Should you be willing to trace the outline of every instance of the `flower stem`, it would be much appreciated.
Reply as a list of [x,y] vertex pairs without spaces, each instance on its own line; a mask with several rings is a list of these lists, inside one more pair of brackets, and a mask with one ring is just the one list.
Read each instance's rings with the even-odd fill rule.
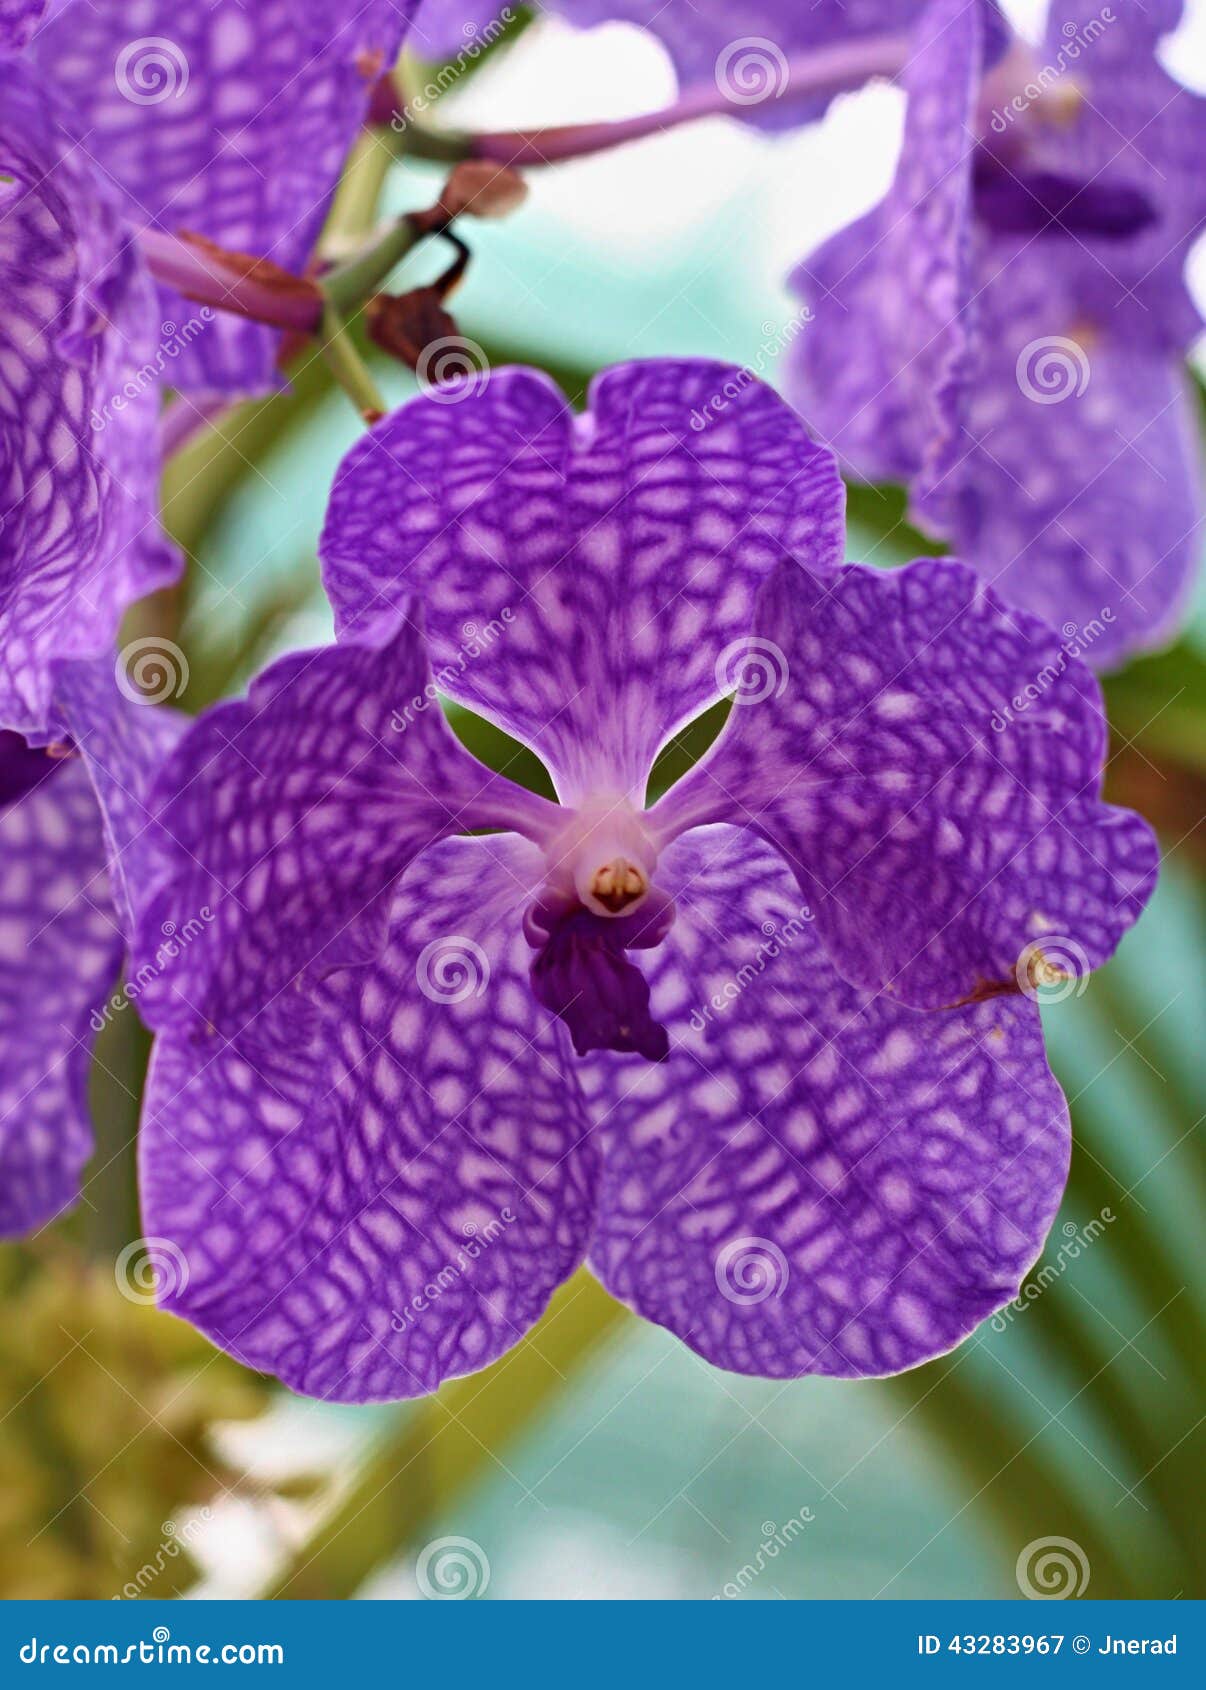
[[394,149],[408,156],[446,162],[477,158],[510,165],[538,166],[591,155],[712,115],[740,115],[818,95],[831,95],[860,86],[873,76],[895,77],[903,67],[909,49],[906,36],[881,35],[819,48],[783,61],[774,85],[756,100],[743,98],[740,88],[729,85],[719,73],[714,84],[700,84],[688,89],[674,105],[625,119],[523,130],[472,133],[431,129],[408,117],[400,126],[391,127]]
[[378,289],[398,263],[425,237],[427,231],[411,216],[403,216],[388,224],[355,257],[325,272],[319,279],[319,285],[328,306],[341,313],[351,313],[360,308]]
[[385,414],[386,403],[354,343],[337,308],[329,302],[325,305],[319,332],[322,352],[332,376],[350,397],[366,423],[371,424]]

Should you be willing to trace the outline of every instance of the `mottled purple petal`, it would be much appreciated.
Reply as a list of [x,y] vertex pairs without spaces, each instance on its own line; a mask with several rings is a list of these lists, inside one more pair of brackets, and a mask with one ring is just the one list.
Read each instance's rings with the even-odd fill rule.
[[1005,1000],[926,1016],[845,985],[819,943],[790,876],[774,853],[740,830],[709,827],[675,843],[664,860],[666,886],[678,898],[679,920],[650,965],[654,1006],[671,1028],[671,1056],[658,1066],[629,1057],[596,1058],[584,1069],[605,1150],[599,1218],[590,1264],[613,1294],[680,1337],[713,1364],[761,1377],[894,1373],[950,1349],[1013,1296],[1039,1252],[1059,1203],[1068,1167],[1070,1136],[1065,1102],[1046,1065],[1037,1007]]
[[[133,223],[201,233],[231,249],[268,257],[285,268],[300,272],[310,257],[344,160],[363,122],[372,83],[396,57],[415,0],[255,0],[201,0],[186,8],[174,0],[79,0],[66,6],[40,31],[32,50],[43,73],[64,98],[78,139],[124,191]],[[171,362],[171,382],[181,388],[260,391],[273,386],[278,335],[239,318],[216,317]],[[198,321],[196,307],[163,288],[159,314],[177,327]]]
[[908,102],[900,165],[888,195],[872,212],[831,239],[796,270],[790,284],[813,312],[814,321],[793,347],[790,379],[792,396],[809,425],[861,479],[907,481],[930,479],[948,467],[977,350],[971,267],[971,157],[983,54],[981,13],[963,0],[936,0],[919,23],[916,47],[902,76]]
[[290,1013],[277,1006],[235,1039],[166,1037],[157,1043],[141,1139],[144,1230],[178,1245],[183,1266],[162,1300],[240,1359],[313,1396],[349,1401],[410,1397],[434,1391],[446,1379],[482,1367],[511,1347],[540,1316],[551,1293],[582,1261],[593,1220],[595,1171],[585,1108],[564,1063],[564,1033],[536,1022],[526,976],[531,953],[520,932],[523,895],[540,861],[524,842],[506,836],[446,842],[422,853],[399,884],[387,950],[375,964],[329,977],[311,1028],[261,1036],[266,1018]]
[[1179,360],[1116,318],[1111,304],[1094,300],[1095,262],[1077,245],[996,243],[992,273],[980,297],[982,351],[956,467],[919,505],[920,519],[976,564],[1007,598],[1058,626],[1097,667],[1109,667],[1136,651],[1158,646],[1176,630],[1201,555],[1203,499],[1197,399]]
[[747,372],[705,361],[660,360],[614,367],[593,383],[586,416],[576,419],[547,377],[518,368],[452,383],[399,409],[351,449],[338,474],[320,548],[341,634],[362,627],[417,588],[424,596],[435,674],[442,691],[490,716],[541,752],[566,799],[600,789],[641,796],[656,751],[677,727],[726,690],[724,651],[748,630],[754,591],[785,551],[824,571],[843,559],[843,491],[832,457],[810,441],[788,406]]
[[33,733],[47,725],[55,660],[93,655],[110,647],[121,615],[131,602],[175,577],[179,561],[161,540],[156,517],[158,399],[155,384],[137,375],[150,356],[157,329],[152,286],[120,230],[107,183],[67,144],[44,97],[19,65],[0,65],[0,172],[13,179],[0,186],[0,287],[5,299],[0,346],[0,721]]
[[46,1224],[78,1198],[80,1172],[93,1147],[86,1096],[96,1011],[115,982],[124,945],[109,893],[100,816],[84,767],[78,759],[54,760],[42,752],[28,752],[13,734],[0,734],[0,755],[7,801],[0,810],[0,1236],[15,1236]]
[[894,573],[852,566],[826,584],[787,563],[765,591],[757,623],[758,644],[777,655],[776,684],[736,706],[717,745],[653,812],[668,833],[705,819],[745,822],[780,847],[816,914],[818,935],[843,977],[866,990],[887,990],[906,1004],[929,1009],[1025,988],[1057,956],[1077,975],[1105,961],[1143,908],[1154,884],[1159,852],[1144,821],[1099,799],[1106,733],[1098,688],[1089,670],[1032,616],[1008,609],[966,565],[926,559]]
[[[1187,252],[1206,221],[1206,180],[1201,165],[1206,152],[1206,99],[1170,77],[1155,57],[1159,39],[1180,21],[1183,0],[1150,0],[1120,8],[1107,23],[1096,0],[1053,0],[1039,56],[1065,69],[1055,93],[1080,99],[1073,111],[1056,109],[1049,121],[1038,120],[1025,127],[1020,142],[1023,157],[1092,183],[1104,178],[1126,182],[1144,191],[1158,214],[1154,225],[1120,249],[1114,243],[1087,242],[1104,276],[1114,280],[1120,308],[1136,307],[1144,322],[1129,330],[1182,352],[1201,326],[1201,319],[1184,286],[1183,269]],[[1080,44],[1081,52],[1070,58],[1071,45]],[[1016,140],[1011,130],[1002,145]]]
[[181,713],[132,694],[124,671],[109,657],[63,665],[57,676],[55,699],[62,725],[80,755],[91,780],[103,821],[113,895],[124,931],[131,940],[135,930],[135,911],[148,894],[162,845],[156,821],[147,801],[155,777],[184,732],[187,720]]
[[0,0],[0,54],[8,54],[18,51],[25,45],[37,24],[45,8],[46,0]]
[[501,15],[508,10],[499,0],[420,0],[408,38],[408,50],[423,58],[434,61],[452,60],[467,44],[494,39]]
[[321,972],[380,946],[392,885],[422,847],[447,834],[494,826],[525,826],[555,808],[484,769],[456,742],[431,696],[424,641],[405,606],[369,641],[292,654],[273,664],[253,685],[247,700],[220,704],[197,721],[169,760],[155,788],[157,887],[141,926],[136,962],[155,947],[166,922],[203,924],[203,930],[140,1001],[145,1017],[157,1027],[197,1019],[233,1031],[281,990],[298,988],[302,976]]

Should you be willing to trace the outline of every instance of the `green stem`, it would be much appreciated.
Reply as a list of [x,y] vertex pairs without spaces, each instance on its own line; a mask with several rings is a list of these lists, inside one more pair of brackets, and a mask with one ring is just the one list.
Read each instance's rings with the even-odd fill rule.
[[338,313],[349,314],[359,309],[379,288],[396,266],[426,235],[411,216],[403,216],[387,226],[380,235],[352,259],[325,272],[320,279],[321,290],[329,306]]
[[152,1040],[140,1021],[134,1006],[122,995],[120,980],[114,987],[112,1016],[98,1038],[90,1079],[90,1110],[95,1132],[95,1149],[83,1190],[89,1238],[94,1255],[110,1261],[123,1247],[141,1237],[135,1162],[139,1107]]
[[374,422],[384,415],[386,408],[385,401],[354,343],[338,310],[328,302],[324,308],[320,329],[320,341],[322,353],[335,381],[348,395],[366,423]]

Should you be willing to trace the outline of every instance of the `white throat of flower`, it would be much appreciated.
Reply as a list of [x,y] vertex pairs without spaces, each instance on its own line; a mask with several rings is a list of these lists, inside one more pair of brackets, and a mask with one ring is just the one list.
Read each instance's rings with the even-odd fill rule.
[[604,917],[627,915],[636,910],[648,895],[658,854],[643,811],[638,811],[627,797],[595,794],[568,813],[566,823],[546,845],[547,888],[552,893]]

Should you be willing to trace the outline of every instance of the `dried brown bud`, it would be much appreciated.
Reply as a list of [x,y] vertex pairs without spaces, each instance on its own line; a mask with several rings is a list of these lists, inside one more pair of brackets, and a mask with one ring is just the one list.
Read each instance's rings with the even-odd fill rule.
[[439,205],[450,221],[458,216],[467,215],[483,219],[505,218],[527,198],[528,188],[523,178],[509,167],[486,160],[467,160],[455,165],[440,194]]
[[426,349],[435,342],[459,342],[460,336],[454,319],[443,306],[439,289],[429,285],[398,296],[378,295],[369,301],[364,315],[368,337],[378,346],[413,369],[417,369]]

